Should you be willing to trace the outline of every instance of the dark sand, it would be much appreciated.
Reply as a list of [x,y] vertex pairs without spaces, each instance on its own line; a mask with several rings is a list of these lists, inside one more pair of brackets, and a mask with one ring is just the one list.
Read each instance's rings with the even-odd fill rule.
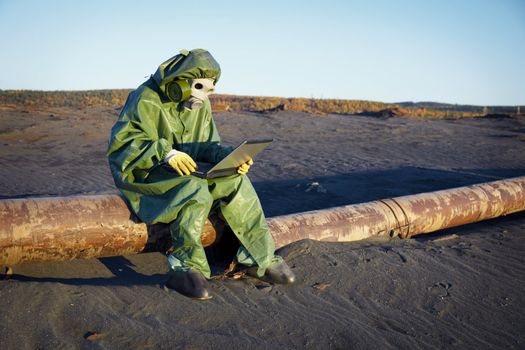
[[[525,214],[521,213],[413,239],[346,243],[296,242],[280,251],[299,277],[294,287],[273,286],[253,279],[211,281],[214,299],[199,303],[161,289],[167,269],[164,255],[157,253],[67,262],[29,264],[14,267],[15,276],[0,282],[0,349],[112,348],[262,348],[266,349],[399,348],[524,349],[525,341]],[[453,187],[525,175],[525,119],[416,120],[400,118],[383,119],[340,115],[315,116],[303,113],[280,112],[273,114],[243,113],[215,113],[224,144],[234,145],[245,138],[274,137],[275,143],[257,159],[250,173],[268,217],[277,215]],[[32,110],[0,108],[0,198],[115,192],[104,155],[108,134],[117,112],[107,108]],[[314,180],[321,185],[308,190]]]

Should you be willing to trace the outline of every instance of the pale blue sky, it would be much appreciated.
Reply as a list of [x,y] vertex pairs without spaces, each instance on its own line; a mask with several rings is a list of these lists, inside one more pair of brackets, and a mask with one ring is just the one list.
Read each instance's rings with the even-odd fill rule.
[[0,0],[0,89],[77,90],[111,88],[135,88],[154,72],[159,64],[180,50],[200,47],[208,49],[222,66],[222,77],[217,87],[218,93],[269,96],[361,99],[390,102],[409,101],[432,101],[486,105],[525,104],[525,0],[498,0],[330,1],[98,1],[58,1]]

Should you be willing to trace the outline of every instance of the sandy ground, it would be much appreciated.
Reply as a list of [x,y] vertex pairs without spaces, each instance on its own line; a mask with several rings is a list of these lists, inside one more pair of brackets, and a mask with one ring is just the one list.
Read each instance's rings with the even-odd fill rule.
[[[525,214],[521,213],[410,240],[370,241],[339,244],[299,241],[280,251],[298,276],[298,283],[291,287],[271,285],[252,279],[211,281],[214,299],[200,303],[161,289],[167,269],[164,256],[159,253],[56,263],[43,263],[15,266],[12,278],[0,281],[0,344],[2,349],[113,348],[251,348],[260,349],[414,348],[525,349]],[[224,112],[214,114],[225,144],[234,145],[246,138],[275,138],[273,146],[258,157],[250,173],[267,215],[271,216],[459,186],[525,174],[525,119],[416,120],[400,118],[383,119],[344,115],[314,115],[286,112],[270,114]],[[31,110],[0,108],[0,198],[115,192],[104,155],[109,131],[118,111],[106,108]],[[308,190],[313,181],[320,183],[314,190]]]

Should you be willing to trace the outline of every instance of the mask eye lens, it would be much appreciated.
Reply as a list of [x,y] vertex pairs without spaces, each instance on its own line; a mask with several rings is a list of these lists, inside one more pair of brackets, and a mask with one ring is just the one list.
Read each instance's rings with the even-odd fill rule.
[[194,88],[199,90],[203,88],[203,85],[200,83],[196,83],[198,84],[195,84]]

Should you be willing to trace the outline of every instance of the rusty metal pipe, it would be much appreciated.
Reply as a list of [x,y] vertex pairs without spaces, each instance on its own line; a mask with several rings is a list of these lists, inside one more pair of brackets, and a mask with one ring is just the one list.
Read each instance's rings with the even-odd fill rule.
[[[137,223],[132,217],[123,199],[117,195],[93,195],[87,196],[47,197],[0,200],[0,264],[9,266],[25,262],[70,260],[75,259],[114,256],[150,251],[161,250],[169,245],[169,229],[167,225],[147,225],[143,223]],[[201,238],[204,246],[210,245],[216,238],[216,229],[222,229],[221,223],[212,217],[213,224],[208,218]]]
[[[33,198],[0,200],[0,265],[12,266],[23,262],[36,261],[65,260],[130,254],[159,249],[159,241],[169,241],[169,233],[166,227],[150,226],[133,222],[130,218],[130,212],[120,197],[115,195],[97,195],[45,198]],[[525,177],[504,180],[440,191],[400,197],[320,210],[269,218],[268,222],[277,247],[305,238],[324,241],[345,242],[375,237],[399,237],[406,238],[455,226],[471,223],[525,210]],[[203,243],[208,244],[214,239],[216,230],[209,220],[203,232]]]
[[376,237],[396,237],[407,238],[417,235],[429,233],[448,228],[498,217],[525,210],[525,176],[509,179],[439,191],[399,197],[363,203],[277,217],[268,221],[277,246],[280,247],[297,240],[306,238],[323,241],[342,242],[353,241]]

